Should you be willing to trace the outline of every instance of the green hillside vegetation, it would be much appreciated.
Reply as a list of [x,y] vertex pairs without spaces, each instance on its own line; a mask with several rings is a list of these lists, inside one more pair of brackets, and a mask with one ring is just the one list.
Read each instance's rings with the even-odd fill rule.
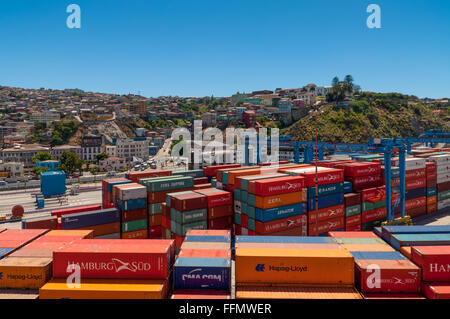
[[[318,114],[317,127],[319,140],[331,142],[364,143],[370,138],[378,137],[383,138],[417,136],[430,129],[441,129],[448,132],[446,123],[448,116],[448,108],[440,108],[441,113],[432,113],[439,107],[434,105],[426,105],[420,102],[416,97],[393,93],[359,93],[351,103],[348,109],[335,109],[332,103],[319,108],[323,112]],[[287,134],[298,140],[313,140],[315,136],[315,123],[313,114],[308,115],[281,132]]]

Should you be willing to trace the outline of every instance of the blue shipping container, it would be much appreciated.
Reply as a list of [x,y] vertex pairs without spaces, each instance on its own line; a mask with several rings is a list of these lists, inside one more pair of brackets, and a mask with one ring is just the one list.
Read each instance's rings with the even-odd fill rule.
[[199,235],[191,235],[185,237],[184,242],[221,242],[230,243],[231,241],[231,237],[227,236],[223,236]]
[[52,196],[57,195],[61,195],[66,193],[66,176],[64,172],[60,171],[53,171],[49,172],[41,172],[41,191],[44,197]]
[[147,208],[147,198],[139,198],[137,199],[130,200],[124,201],[119,201],[118,204],[119,208],[123,211],[129,211],[134,210]]
[[431,246],[446,245],[450,245],[450,233],[445,234],[397,234],[391,235],[391,239],[390,242],[391,246],[398,250],[404,246]]
[[306,203],[300,203],[279,207],[263,210],[259,208],[255,208],[255,219],[259,221],[266,222],[283,218],[299,215],[306,213]]
[[61,217],[61,229],[74,229],[81,228],[98,225],[120,222],[121,213],[115,208],[109,208],[95,211],[66,215]]
[[426,187],[422,188],[420,188],[408,190],[405,195],[405,200],[408,200],[422,197],[426,196]]
[[227,258],[197,258],[183,257],[177,259],[175,263],[173,273],[174,289],[208,289],[227,290],[231,289],[231,260]]
[[[328,195],[320,197],[318,197],[318,209],[340,205],[344,204],[344,194],[342,193],[338,193],[336,194]],[[316,209],[316,199],[314,198],[310,198],[312,199],[308,199],[308,211],[311,211]]]
[[353,255],[356,260],[406,260],[407,258],[398,252],[373,251],[359,251],[351,252],[353,251],[349,252]]
[[352,183],[348,181],[344,181],[344,190],[343,188],[344,194],[351,193],[352,191]]
[[239,243],[303,243],[322,244],[337,243],[335,239],[331,237],[311,237],[289,236],[236,236],[236,242]]
[[0,248],[0,258],[1,258],[5,255],[7,254],[15,248]]
[[437,195],[437,188],[427,188],[427,195],[425,196],[429,197]]
[[392,235],[397,234],[450,234],[450,226],[441,225],[443,226],[383,226],[381,230],[381,237],[389,243]]
[[108,193],[112,193],[113,189],[114,186],[124,184],[128,184],[133,182],[131,180],[127,180],[125,181],[118,181],[108,182],[107,185],[107,191]]

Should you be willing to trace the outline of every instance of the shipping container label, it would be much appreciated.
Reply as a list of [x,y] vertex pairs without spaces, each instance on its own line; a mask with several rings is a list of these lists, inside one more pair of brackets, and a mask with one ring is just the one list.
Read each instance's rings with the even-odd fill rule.
[[332,218],[341,217],[345,216],[345,210],[344,205],[341,205],[337,206],[329,207],[321,209],[317,211],[312,211],[308,212],[308,222],[310,223],[315,222],[317,218],[319,222],[320,221],[326,220]]
[[374,210],[366,211],[362,213],[362,223],[365,223],[381,219],[381,218],[385,218],[387,215],[387,211],[385,207],[381,208],[375,209]]
[[282,231],[287,229],[301,226],[307,223],[307,215],[301,215],[299,216],[295,216],[269,222],[264,223],[256,222],[255,228],[257,233],[262,234],[270,233]]
[[[336,193],[343,192],[344,183],[336,183],[332,184],[318,185],[318,196],[321,196],[328,195]],[[316,187],[309,187],[307,193],[308,191],[308,198],[311,198],[316,196]],[[351,188],[351,184],[350,182],[350,186]]]
[[285,206],[277,207],[265,210],[258,208],[255,209],[255,219],[262,222],[265,222],[292,216],[296,215],[300,215],[306,212],[306,203],[299,203],[297,204],[289,205]]

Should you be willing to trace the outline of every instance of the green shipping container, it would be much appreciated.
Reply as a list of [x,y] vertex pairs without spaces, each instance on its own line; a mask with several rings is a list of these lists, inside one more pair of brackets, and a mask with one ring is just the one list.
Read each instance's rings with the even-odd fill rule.
[[238,189],[234,189],[234,200],[241,201],[241,191]]
[[148,225],[148,220],[146,219],[142,219],[140,220],[131,221],[127,222],[123,222],[121,226],[122,226],[122,233],[132,232],[135,231],[147,229]]
[[240,225],[241,225],[241,214],[235,213],[234,218],[234,220],[235,224]]
[[148,214],[151,215],[157,215],[162,213],[162,203],[157,203],[153,204],[149,204],[148,207]]
[[176,176],[178,177],[166,178],[162,179],[144,180],[142,184],[147,187],[147,192],[155,192],[173,190],[185,188],[193,187],[194,183],[192,177],[188,177]]
[[207,228],[207,221],[200,221],[186,224],[182,225],[172,220],[171,223],[171,230],[176,234],[183,237],[186,236],[187,231],[194,229],[206,230]]
[[387,243],[382,240],[383,239],[378,238],[336,238],[336,241],[340,244],[385,244]]
[[353,205],[355,206],[350,206],[345,208],[345,216],[348,217],[349,217],[361,214],[361,205]]
[[374,202],[363,202],[362,205],[362,212],[369,211],[375,209],[381,208],[386,206],[386,200],[381,200],[383,201],[379,201],[372,203]]
[[176,175],[187,176],[191,177],[196,178],[204,177],[203,172],[204,171],[200,169],[198,170],[192,170],[182,171],[172,172],[172,175]]
[[249,194],[247,191],[241,191],[241,201],[246,203],[248,202],[248,198]]
[[248,229],[254,231],[255,231],[255,219],[251,218],[248,218]]
[[173,208],[171,210],[171,220],[172,220],[179,224],[186,224],[199,221],[206,221],[207,219],[207,209],[202,209],[187,211],[181,212]]
[[438,201],[442,201],[447,199],[450,198],[450,190],[446,190],[448,191],[445,191],[438,193],[437,198]]

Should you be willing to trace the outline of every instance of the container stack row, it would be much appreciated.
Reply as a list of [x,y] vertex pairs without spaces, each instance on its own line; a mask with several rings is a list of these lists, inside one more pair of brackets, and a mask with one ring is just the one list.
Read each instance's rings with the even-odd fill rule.
[[260,236],[237,236],[235,246],[236,298],[243,299],[361,299],[361,295],[354,289],[354,259],[348,251],[340,247],[333,238],[327,237]]
[[231,232],[228,230],[189,230],[183,243],[180,251],[174,265],[173,274],[173,291],[171,299],[231,299],[231,282],[232,278],[231,251]]
[[170,240],[156,240],[124,239],[119,240],[97,239],[82,239],[71,243],[59,249],[53,253],[53,279],[39,289],[39,299],[96,299],[100,298],[111,299],[163,299],[168,297],[169,280],[175,255],[174,242]]
[[[147,191],[146,187],[136,183],[126,184],[118,185],[113,187],[113,194],[115,206],[119,209],[121,221],[120,238],[125,239],[144,239],[148,238],[148,226],[147,199]],[[111,237],[110,239],[115,239]]]
[[441,154],[443,155],[430,156],[429,161],[436,163],[436,170],[437,178],[436,176],[437,200],[437,209],[439,210],[448,209],[450,206],[450,154]]
[[180,176],[166,176],[164,177],[145,178],[139,180],[139,183],[147,188],[147,206],[149,225],[149,238],[167,238],[167,227],[163,230],[162,222],[163,206],[162,204],[166,202],[166,195],[169,193],[192,190],[194,185],[193,177],[187,176],[188,177]]

